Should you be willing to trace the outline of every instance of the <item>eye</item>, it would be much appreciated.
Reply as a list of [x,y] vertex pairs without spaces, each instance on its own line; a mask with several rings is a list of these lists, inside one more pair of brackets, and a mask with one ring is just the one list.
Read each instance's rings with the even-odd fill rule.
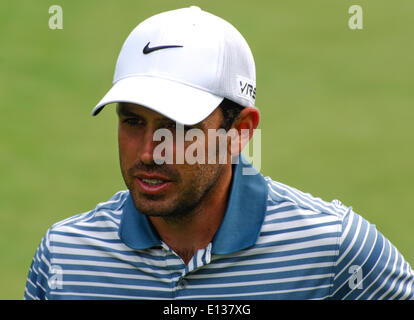
[[139,118],[133,117],[135,118],[127,118],[123,120],[123,123],[127,124],[129,126],[141,126],[145,124],[143,120]]

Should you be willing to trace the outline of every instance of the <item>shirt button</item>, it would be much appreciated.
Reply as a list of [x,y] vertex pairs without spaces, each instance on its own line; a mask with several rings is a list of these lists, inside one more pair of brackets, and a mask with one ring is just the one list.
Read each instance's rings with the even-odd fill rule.
[[178,281],[177,286],[180,289],[185,289],[187,285],[188,285],[187,280],[186,280],[182,278]]

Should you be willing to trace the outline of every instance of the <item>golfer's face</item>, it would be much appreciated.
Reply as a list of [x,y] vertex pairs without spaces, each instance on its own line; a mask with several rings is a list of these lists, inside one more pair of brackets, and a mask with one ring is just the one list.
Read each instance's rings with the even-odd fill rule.
[[[221,164],[198,163],[189,164],[184,157],[186,149],[194,143],[203,143],[198,149],[204,148],[206,156],[208,152],[208,139],[197,141],[178,141],[176,134],[176,123],[160,114],[144,107],[125,103],[118,106],[119,125],[118,132],[119,150],[121,170],[126,184],[131,193],[136,207],[142,213],[153,216],[181,216],[195,208],[202,200],[206,193],[210,191],[219,178],[221,169]],[[222,114],[217,108],[208,118],[194,126],[184,129],[186,130],[197,129],[208,137],[207,129],[218,129],[222,120]],[[169,130],[173,138],[168,145],[167,140],[155,141],[154,134],[161,129]],[[168,153],[174,161],[161,164],[158,158],[166,155]],[[183,159],[185,163],[177,164],[177,159]],[[162,143],[164,148],[159,148]]]

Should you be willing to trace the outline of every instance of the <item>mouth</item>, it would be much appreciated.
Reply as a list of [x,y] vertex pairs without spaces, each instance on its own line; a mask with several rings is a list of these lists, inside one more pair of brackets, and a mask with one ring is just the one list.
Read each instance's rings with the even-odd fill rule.
[[165,181],[158,179],[142,179],[140,180],[146,184],[153,186],[159,185],[163,183],[165,183]]
[[150,194],[152,195],[159,194],[166,191],[172,184],[173,182],[164,178],[160,177],[156,177],[144,176],[140,175],[142,176],[137,176],[136,179],[138,186],[140,192],[144,194]]

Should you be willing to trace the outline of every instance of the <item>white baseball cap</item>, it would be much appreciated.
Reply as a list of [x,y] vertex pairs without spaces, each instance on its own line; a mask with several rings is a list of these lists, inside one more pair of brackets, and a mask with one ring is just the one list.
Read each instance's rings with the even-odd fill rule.
[[230,23],[197,7],[193,7],[164,12],[153,16],[140,23],[130,34],[123,45],[116,64],[113,86],[93,110],[92,115],[98,114],[105,105],[116,102],[127,102],[137,104],[151,109],[182,124],[191,125],[204,120],[226,98],[244,106],[254,106],[256,91],[255,63],[250,49],[245,39]]

